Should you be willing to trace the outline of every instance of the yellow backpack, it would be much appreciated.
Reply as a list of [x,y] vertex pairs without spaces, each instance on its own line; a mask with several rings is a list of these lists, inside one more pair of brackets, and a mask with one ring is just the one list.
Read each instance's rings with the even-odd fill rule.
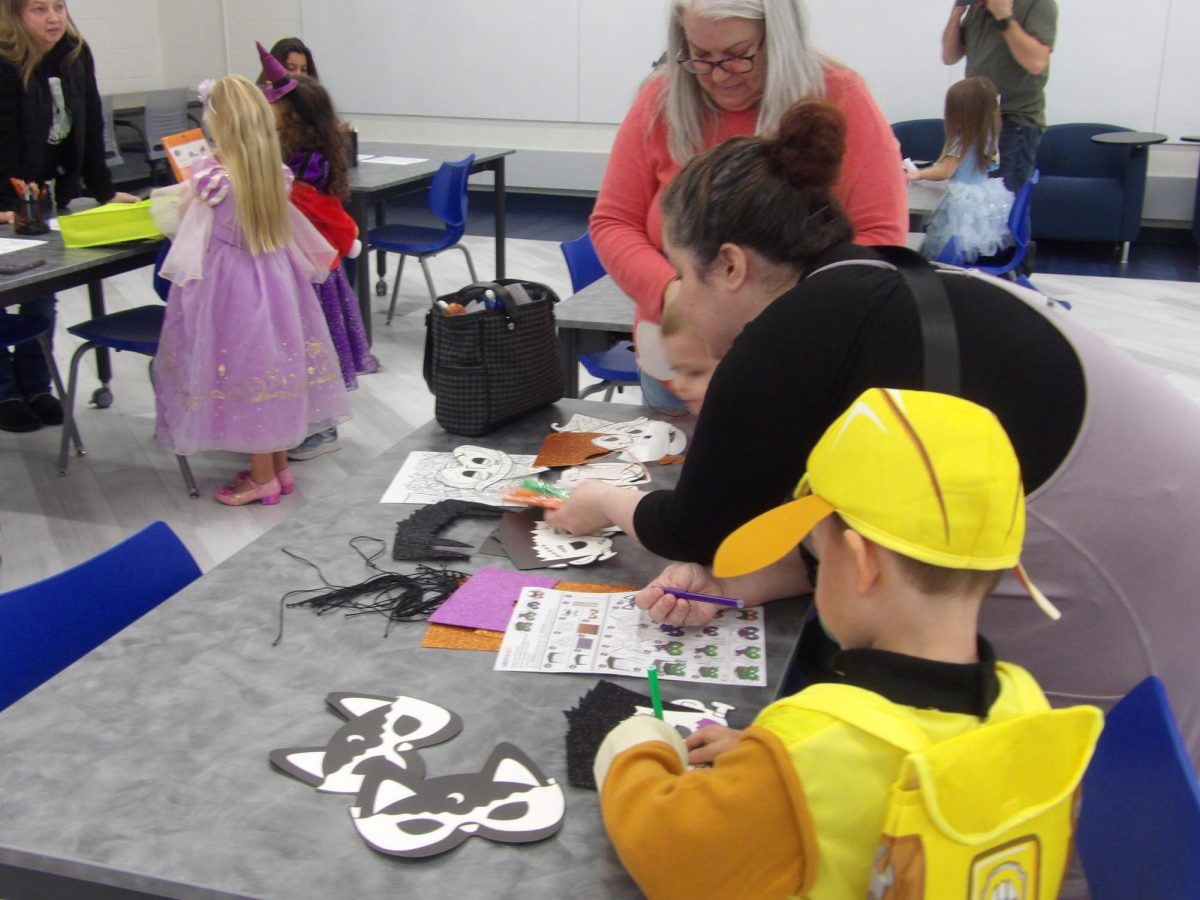
[[[891,792],[882,837],[872,868],[869,900],[1053,900],[1057,895],[1069,857],[1077,809],[1078,786],[1088,764],[1104,721],[1099,709],[1087,706],[1032,712],[986,725],[953,738],[935,742],[916,724],[857,705],[843,685],[813,685],[800,695],[802,705],[853,725],[907,752]],[[1006,667],[1020,695],[1042,698],[1035,681],[1020,668]]]

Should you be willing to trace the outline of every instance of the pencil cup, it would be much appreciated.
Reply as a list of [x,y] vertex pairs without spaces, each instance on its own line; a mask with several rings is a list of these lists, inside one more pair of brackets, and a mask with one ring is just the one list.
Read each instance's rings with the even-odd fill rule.
[[14,228],[15,233],[25,235],[38,235],[47,233],[50,229],[49,225],[51,197],[49,190],[42,190],[38,196],[31,195],[20,198],[17,209],[15,213]]

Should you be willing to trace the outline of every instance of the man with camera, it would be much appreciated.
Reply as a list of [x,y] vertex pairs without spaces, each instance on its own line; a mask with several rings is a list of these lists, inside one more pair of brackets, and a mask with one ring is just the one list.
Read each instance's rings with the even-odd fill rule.
[[988,76],[1000,92],[1002,125],[999,147],[999,173],[1009,190],[1017,192],[1033,171],[1037,147],[1045,127],[1045,86],[1049,76],[1049,59],[1056,35],[1058,10],[1055,0],[955,0],[942,40],[944,64],[951,66],[966,56],[966,77]]

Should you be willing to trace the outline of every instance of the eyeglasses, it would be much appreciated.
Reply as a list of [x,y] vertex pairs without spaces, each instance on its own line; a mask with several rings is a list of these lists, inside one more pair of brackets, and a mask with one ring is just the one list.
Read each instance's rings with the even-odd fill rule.
[[710,75],[717,67],[729,74],[744,74],[752,72],[760,45],[755,46],[755,53],[742,56],[732,56],[714,60],[680,57],[675,61],[688,73],[696,75]]

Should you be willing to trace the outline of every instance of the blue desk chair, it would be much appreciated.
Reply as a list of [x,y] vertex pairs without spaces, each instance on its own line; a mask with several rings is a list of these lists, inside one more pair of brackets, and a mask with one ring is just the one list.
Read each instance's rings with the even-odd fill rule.
[[[68,328],[67,332],[85,341],[72,355],[64,407],[64,428],[59,451],[59,474],[65,476],[69,466],[68,430],[74,435],[78,456],[87,454],[76,430],[74,412],[80,360],[90,350],[102,347],[117,351],[129,351],[150,357],[150,376],[153,381],[152,358],[157,352],[166,306],[156,304],[143,306],[104,315]],[[195,500],[199,493],[186,456],[177,454],[176,458],[189,495]],[[165,301],[167,283],[157,275],[170,243],[163,241],[155,265],[155,289]],[[111,397],[98,396],[95,403],[102,408],[111,404]]]
[[941,157],[945,142],[944,124],[942,119],[918,119],[892,123],[891,127],[896,138],[900,145],[900,157],[931,163],[935,162]]
[[[17,313],[7,314],[0,313],[0,346],[14,347],[32,341],[37,341],[48,366],[55,389],[60,399],[65,403],[66,396],[58,369],[50,346],[51,322],[43,316]],[[64,415],[64,442],[68,433],[75,443],[77,448],[81,447],[79,436],[72,422],[68,425]]]
[[[633,344],[628,340],[620,340],[606,350],[580,355],[580,362],[591,377],[601,379],[598,383],[589,386],[580,392],[580,399],[604,390],[604,401],[610,401],[615,391],[623,392],[623,386],[636,386],[640,383],[636,356]],[[605,270],[595,251],[589,233],[585,233],[579,237],[559,244],[572,282],[572,291],[576,293],[605,275]]]
[[1093,900],[1140,897],[1173,900],[1196,897],[1200,889],[1200,796],[1195,769],[1179,734],[1162,682],[1152,675],[1141,682],[1110,711],[1082,785],[1082,802],[1076,835],[1077,848]]
[[0,595],[0,710],[4,709],[145,614],[202,574],[187,549],[165,523],[158,521],[92,559],[59,574]]
[[1015,244],[999,255],[992,257],[982,257],[972,263],[964,263],[957,239],[952,236],[934,261],[970,268],[1000,277],[1006,277],[1026,287],[1036,290],[1021,270],[1026,261],[1030,246],[1031,228],[1030,205],[1035,185],[1039,182],[1040,173],[1035,169],[1029,179],[1018,192],[1013,202],[1008,218],[1008,227]]
[[443,229],[397,224],[380,226],[369,230],[367,240],[368,248],[396,253],[400,256],[386,322],[392,324],[405,258],[415,255],[422,266],[432,302],[436,302],[438,295],[426,260],[446,250],[455,249],[462,251],[466,259],[472,282],[479,281],[469,250],[459,242],[465,231],[468,200],[468,176],[476,155],[471,154],[459,161],[443,163],[434,177],[430,187],[428,199],[429,208],[446,225]]

